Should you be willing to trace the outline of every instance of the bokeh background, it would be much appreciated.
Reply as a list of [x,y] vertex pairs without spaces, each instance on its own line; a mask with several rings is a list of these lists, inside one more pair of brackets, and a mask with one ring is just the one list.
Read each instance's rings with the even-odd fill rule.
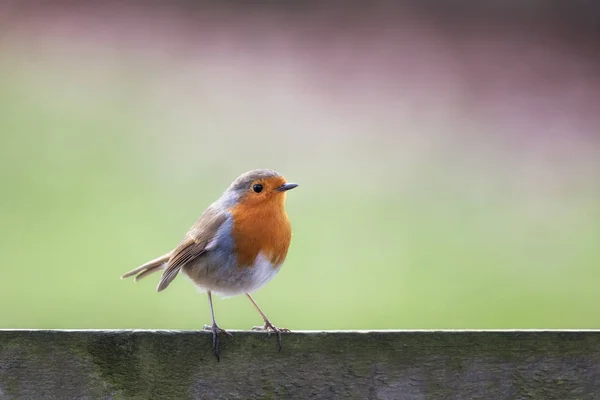
[[[592,1],[268,2],[104,1],[25,1],[0,2],[0,328],[145,328],[198,329],[210,321],[207,300],[186,279],[178,279],[164,292],[156,293],[157,275],[136,282],[119,280],[121,274],[175,246],[202,211],[241,173],[254,168],[274,168],[302,186],[288,194],[287,206],[295,234],[285,267],[255,298],[275,324],[293,329],[543,328],[600,328],[600,36],[598,3]],[[237,297],[215,301],[218,322],[226,329],[247,329],[262,322],[246,298]]]

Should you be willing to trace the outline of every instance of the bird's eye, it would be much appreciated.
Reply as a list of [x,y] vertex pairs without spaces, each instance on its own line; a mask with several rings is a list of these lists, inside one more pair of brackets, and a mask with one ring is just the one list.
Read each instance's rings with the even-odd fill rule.
[[255,193],[259,193],[263,190],[263,186],[260,184],[254,184],[253,186],[253,190]]

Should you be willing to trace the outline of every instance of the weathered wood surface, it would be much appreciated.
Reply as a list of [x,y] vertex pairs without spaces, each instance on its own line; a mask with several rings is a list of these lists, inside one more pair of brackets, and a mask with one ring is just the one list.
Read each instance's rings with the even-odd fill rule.
[[221,362],[217,363],[211,352],[210,334],[203,332],[180,331],[47,331],[0,330],[0,399],[277,399],[335,399],[536,399],[551,400],[600,399],[600,331],[389,331],[367,332],[298,332],[284,335],[282,353],[277,352],[275,337],[256,332],[234,332],[234,338],[223,338]]

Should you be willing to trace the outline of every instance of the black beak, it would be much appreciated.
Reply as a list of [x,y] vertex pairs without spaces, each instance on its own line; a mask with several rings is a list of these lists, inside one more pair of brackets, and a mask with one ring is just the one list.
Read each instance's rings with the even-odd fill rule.
[[298,185],[299,184],[291,183],[286,183],[275,189],[281,192],[283,192],[296,188]]

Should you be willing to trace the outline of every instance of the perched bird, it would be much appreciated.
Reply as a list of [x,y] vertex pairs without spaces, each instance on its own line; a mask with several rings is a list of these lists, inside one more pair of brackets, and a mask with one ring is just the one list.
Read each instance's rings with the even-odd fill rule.
[[262,287],[276,275],[286,258],[291,239],[291,226],[285,207],[286,192],[298,186],[294,183],[287,183],[283,176],[274,170],[258,169],[243,174],[234,181],[218,200],[207,208],[175,249],[124,274],[122,279],[135,275],[135,281],[157,271],[163,271],[156,291],[163,291],[180,272],[190,278],[201,290],[207,291],[213,326],[203,328],[213,332],[213,352],[219,361],[219,334],[232,335],[217,326],[212,301],[212,293],[227,296],[246,294],[264,321],[264,325],[252,329],[276,333],[278,337],[278,347],[281,351],[281,333],[290,330],[275,327],[252,298],[251,293]]

